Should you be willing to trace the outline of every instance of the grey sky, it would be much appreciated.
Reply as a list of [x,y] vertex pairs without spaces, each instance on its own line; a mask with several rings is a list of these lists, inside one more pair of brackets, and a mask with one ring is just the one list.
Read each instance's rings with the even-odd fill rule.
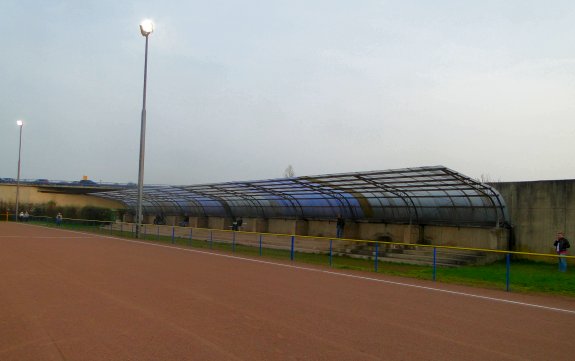
[[475,178],[484,174],[501,181],[575,178],[575,46],[575,3],[571,1],[296,1],[190,1],[144,1],[0,0],[0,100],[0,177],[16,177],[18,146],[17,119],[24,119],[22,177],[79,180],[84,174],[95,181],[137,181],[144,52],[144,38],[139,34],[138,23],[147,16],[156,22],[156,31],[150,36],[145,183],[184,184],[282,177],[284,169],[291,163],[297,176],[435,165],[444,165]]

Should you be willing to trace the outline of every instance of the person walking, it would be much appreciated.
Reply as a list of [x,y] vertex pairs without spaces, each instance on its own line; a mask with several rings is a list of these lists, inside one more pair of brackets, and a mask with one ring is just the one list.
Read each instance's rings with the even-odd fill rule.
[[342,217],[342,216],[338,214],[336,225],[336,237],[338,238],[342,238],[345,225],[345,221]]
[[564,236],[564,232],[557,232],[556,239],[553,244],[555,248],[557,254],[559,255],[558,260],[559,271],[566,272],[567,266],[567,260],[565,257],[567,253],[567,249],[570,248],[570,244],[568,240]]

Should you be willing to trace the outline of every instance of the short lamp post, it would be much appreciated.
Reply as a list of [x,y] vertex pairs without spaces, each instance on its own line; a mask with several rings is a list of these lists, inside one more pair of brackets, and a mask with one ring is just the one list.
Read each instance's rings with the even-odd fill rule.
[[22,137],[23,121],[21,120],[17,120],[17,124],[20,128],[19,133],[19,142],[18,163],[17,175],[16,194],[15,215],[15,221],[19,220],[18,219],[19,209],[19,186],[20,182],[21,164],[21,155],[22,141]]
[[149,35],[154,31],[154,23],[150,20],[145,20],[140,23],[140,32],[145,38],[145,55],[144,74],[143,97],[143,103],[141,117],[140,151],[139,156],[138,190],[137,203],[136,226],[136,238],[140,238],[140,232],[143,219],[142,210],[142,204],[144,180],[144,166],[145,144],[146,122],[146,101],[147,79],[148,44]]

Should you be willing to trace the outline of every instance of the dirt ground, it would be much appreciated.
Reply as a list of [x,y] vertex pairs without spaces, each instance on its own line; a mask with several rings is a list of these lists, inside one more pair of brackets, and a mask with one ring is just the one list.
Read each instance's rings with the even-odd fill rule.
[[575,360],[575,299],[524,295],[355,272],[338,271],[295,263],[243,258],[227,254],[174,247],[0,221],[0,360],[352,360]]

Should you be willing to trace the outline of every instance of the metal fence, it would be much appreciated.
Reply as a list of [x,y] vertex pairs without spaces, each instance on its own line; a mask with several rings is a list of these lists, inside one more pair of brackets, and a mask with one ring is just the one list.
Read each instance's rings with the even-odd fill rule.
[[[247,256],[272,258],[288,261],[295,261],[343,269],[367,271],[439,281],[461,283],[507,290],[531,290],[566,294],[575,296],[575,272],[570,268],[575,267],[575,257],[535,253],[458,247],[364,240],[250,232],[214,229],[144,224],[141,230],[141,239],[187,247],[229,252]],[[81,231],[88,231],[111,236],[135,238],[135,224],[130,223],[63,218],[59,223],[55,218],[31,216],[27,222]],[[566,262],[568,272],[558,272],[559,259]]]

